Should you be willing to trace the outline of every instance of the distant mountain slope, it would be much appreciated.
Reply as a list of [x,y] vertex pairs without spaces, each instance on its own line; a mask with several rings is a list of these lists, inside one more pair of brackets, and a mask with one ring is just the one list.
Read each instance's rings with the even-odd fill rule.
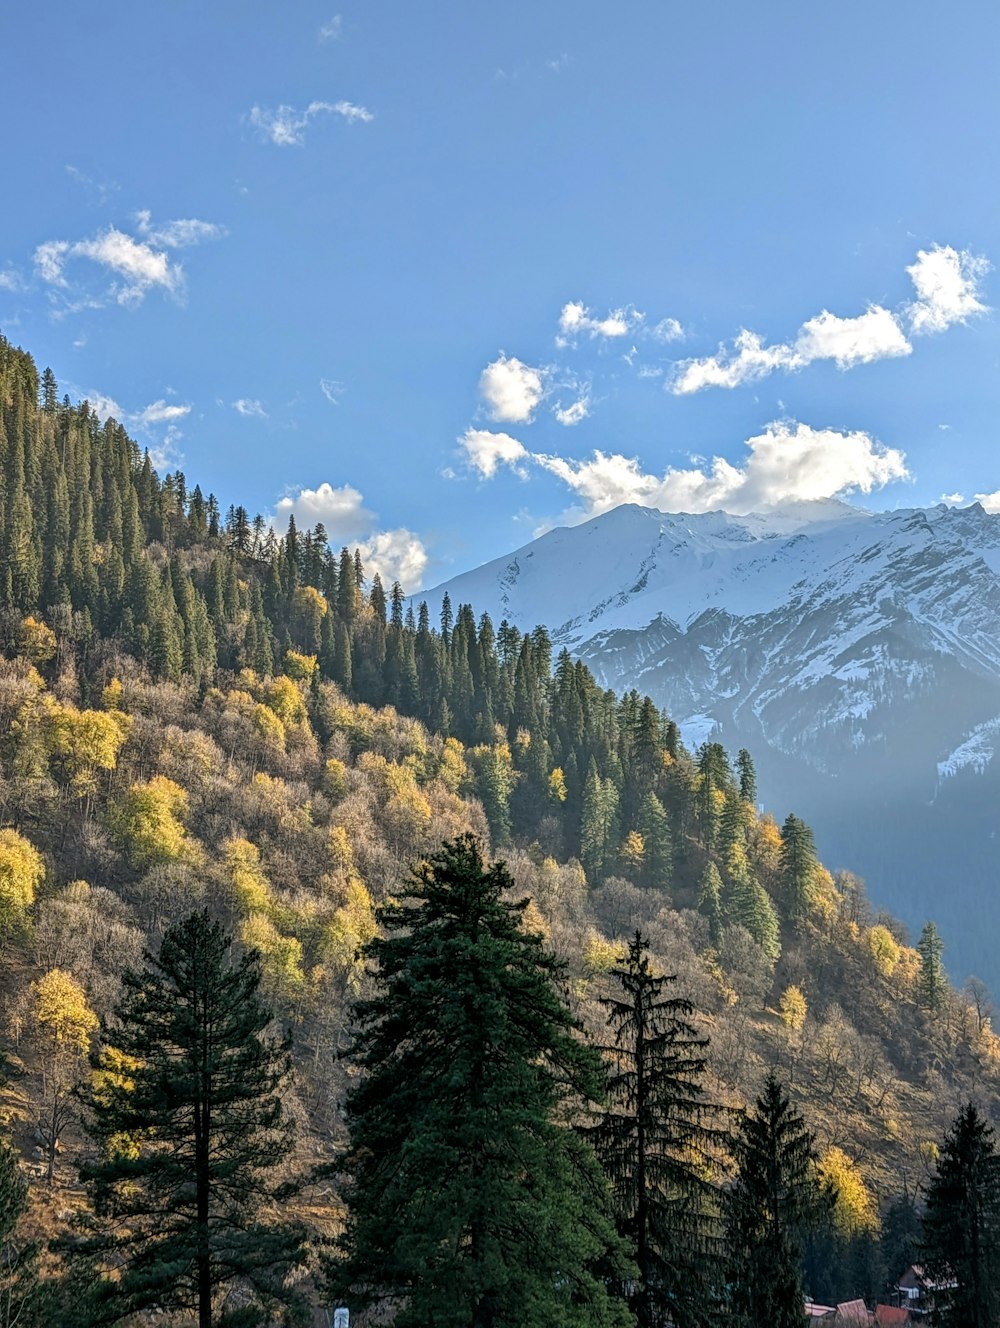
[[995,753],[1000,742],[1000,519],[980,507],[911,509],[875,514],[834,502],[800,505],[749,516],[666,514],[630,504],[570,529],[554,530],[513,553],[442,585],[426,596],[433,610],[445,594],[518,625],[546,622],[556,643],[584,659],[602,683],[619,690],[637,686],[670,711],[691,743],[711,734],[731,748],[752,746],[767,792],[779,805],[793,806],[815,826],[824,858],[867,874],[873,897],[918,926],[928,915],[938,918],[949,942],[949,964],[957,979],[973,970],[1000,987],[997,836],[1000,789]]

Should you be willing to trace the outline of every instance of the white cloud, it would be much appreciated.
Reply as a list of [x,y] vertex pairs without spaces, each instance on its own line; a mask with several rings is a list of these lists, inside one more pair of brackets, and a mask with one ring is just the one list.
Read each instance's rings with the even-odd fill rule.
[[534,411],[545,394],[544,371],[524,364],[519,359],[501,354],[498,359],[487,366],[482,372],[479,382],[480,393],[489,408],[492,420],[508,422],[530,422]]
[[371,122],[375,117],[365,107],[343,100],[332,103],[317,100],[310,103],[304,111],[298,113],[294,107],[282,104],[274,110],[254,105],[249,114],[249,121],[258,131],[262,139],[279,146],[301,146],[304,142],[305,131],[312,119],[321,114],[334,114],[351,122]]
[[386,586],[397,580],[408,593],[419,588],[429,559],[420,537],[404,527],[381,532],[375,528],[376,515],[365,508],[362,494],[350,485],[335,487],[324,481],[315,489],[304,488],[281,499],[276,505],[276,518],[280,526],[286,526],[289,515],[294,514],[299,528],[311,528],[321,521],[332,544],[353,544],[360,550],[369,577],[378,572]]
[[165,400],[161,399],[147,406],[135,415],[129,417],[130,421],[143,426],[166,422],[173,422],[188,415],[191,410],[191,405],[168,404]]
[[901,316],[876,303],[859,316],[845,319],[825,310],[801,325],[794,342],[767,345],[758,334],[743,328],[729,350],[722,344],[714,356],[678,361],[665,384],[676,395],[690,394],[710,387],[732,388],[759,380],[777,370],[794,371],[820,360],[833,360],[842,371],[883,359],[908,355],[912,350],[900,318],[906,317],[911,333],[939,332],[986,309],[980,298],[980,281],[989,267],[986,260],[963,251],[937,246],[931,251],[919,251],[916,262],[906,269],[916,288],[918,299],[906,307]]
[[642,323],[645,316],[630,306],[614,309],[603,319],[593,318],[588,308],[581,302],[567,302],[561,312],[559,322],[560,335],[556,343],[563,345],[572,337],[585,334],[606,339],[625,336]]
[[195,219],[177,219],[154,226],[151,213],[147,208],[136,213],[136,221],[139,232],[152,244],[156,244],[168,248],[190,247],[203,242],[220,238],[226,234],[225,228],[217,224]]
[[[959,492],[955,492],[950,494],[942,494],[940,500],[942,502],[951,505],[959,505],[965,502],[963,494]],[[977,497],[981,497],[979,494]]]
[[324,481],[316,489],[302,488],[293,496],[284,496],[276,505],[276,512],[286,525],[288,516],[294,514],[298,525],[310,528],[321,522],[325,527],[332,543],[356,540],[370,530],[375,518],[373,513],[364,508],[362,494],[350,485],[344,485],[336,488]]
[[385,586],[390,586],[397,580],[405,592],[411,593],[420,589],[428,563],[428,555],[420,537],[404,527],[375,533],[362,542],[359,546],[367,574],[372,577],[377,571]]
[[650,328],[648,334],[656,340],[663,342],[670,342],[683,339],[685,334],[683,326],[677,319],[668,317],[661,320]]
[[816,500],[856,492],[866,493],[909,475],[902,451],[884,447],[867,433],[814,428],[797,422],[783,421],[770,423],[761,434],[747,440],[748,456],[741,467],[717,456],[709,465],[697,463],[686,469],[670,468],[661,475],[645,472],[636,458],[596,450],[587,461],[522,451],[511,460],[498,453],[489,469],[480,470],[486,477],[494,473],[499,460],[520,467],[526,460],[556,476],[572,491],[580,506],[574,510],[577,517],[594,515],[628,502],[670,511],[700,512],[721,509],[741,514],[790,501]]
[[[49,240],[37,246],[34,257],[36,272],[43,281],[54,287],[69,289],[66,270],[72,259],[87,259],[111,274],[114,279],[106,294],[122,305],[138,305],[150,290],[158,288],[178,298],[184,294],[184,275],[182,265],[171,261],[166,249],[191,245],[225,234],[222,227],[193,219],[173,221],[154,228],[149,211],[138,213],[138,225],[142,240],[111,226],[94,236],[75,241]],[[99,302],[90,299],[72,307],[99,307]]]
[[246,398],[241,398],[231,403],[233,408],[243,417],[267,418],[268,414],[259,400]]
[[105,394],[95,391],[91,391],[86,394],[86,399],[92,409],[103,423],[112,418],[123,424],[129,416],[116,401]]
[[1000,489],[991,493],[976,493],[974,496],[976,501],[980,503],[987,512],[994,513],[1000,513]]
[[343,22],[342,15],[336,14],[328,21],[321,26],[319,30],[319,40],[322,42],[339,40],[342,35],[342,28]]
[[743,328],[734,340],[735,352],[729,352],[721,345],[716,356],[680,361],[667,381],[668,388],[675,395],[691,394],[709,387],[733,388],[744,383],[759,380],[779,368],[793,367],[794,354],[790,347],[784,345],[766,346],[759,335]]
[[325,378],[320,378],[320,389],[327,400],[333,405],[338,406],[340,396],[344,393],[345,389],[344,384],[337,380]]
[[915,334],[942,332],[955,323],[965,323],[970,316],[985,312],[987,307],[980,299],[980,282],[991,266],[985,258],[973,255],[968,251],[935,245],[932,250],[919,250],[915,263],[906,269],[914,284],[918,299],[908,306],[911,330]]
[[558,401],[553,409],[553,413],[557,421],[563,426],[572,427],[590,415],[590,401],[588,396],[584,395],[564,409]]
[[528,457],[529,453],[522,443],[507,433],[469,428],[458,441],[465,452],[468,464],[484,478],[492,478],[500,463],[504,464],[523,474],[518,462]]
[[0,290],[5,290],[13,292],[21,290],[23,285],[22,280],[19,274],[15,269],[9,267],[0,270]]
[[841,318],[825,310],[802,325],[795,344],[796,367],[822,359],[833,359],[839,369],[844,370],[884,358],[911,354],[912,349],[894,315],[881,305],[871,305],[865,314],[852,318]]

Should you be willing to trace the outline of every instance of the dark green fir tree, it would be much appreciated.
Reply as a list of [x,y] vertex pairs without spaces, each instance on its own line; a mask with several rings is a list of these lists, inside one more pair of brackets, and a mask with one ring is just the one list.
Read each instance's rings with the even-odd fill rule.
[[920,956],[921,964],[918,980],[918,992],[920,1004],[928,1011],[936,1013],[944,1009],[947,993],[947,981],[943,966],[943,943],[935,924],[929,921],[923,928],[916,948]]
[[273,1308],[288,1301],[282,1283],[303,1257],[302,1230],[273,1216],[274,1207],[292,1188],[280,1180],[293,1145],[293,1126],[280,1097],[290,1071],[288,1046],[266,1032],[273,1016],[259,998],[260,962],[255,951],[233,959],[230,938],[202,911],[169,928],[157,956],[146,954],[144,970],[124,974],[122,1000],[96,1054],[94,1084],[87,1092],[88,1130],[99,1154],[82,1169],[96,1205],[95,1230],[79,1251],[104,1271],[93,1288],[92,1323],[113,1323],[149,1309],[193,1312],[199,1328],[273,1323]]
[[736,1328],[802,1328],[804,1299],[801,1274],[804,1233],[822,1198],[815,1178],[813,1137],[773,1074],[769,1074],[753,1109],[740,1118],[733,1142],[738,1174],[727,1196],[726,1219],[731,1297],[731,1325]]
[[508,902],[513,883],[502,863],[486,868],[472,835],[448,843],[421,868],[399,899],[379,911],[384,934],[369,945],[376,994],[358,1004],[355,1064],[363,1073],[347,1099],[350,1148],[345,1159],[347,1222],[329,1271],[330,1295],[359,1309],[379,1305],[397,1328],[501,1328],[568,1328],[629,1324],[627,1308],[610,1295],[605,1279],[627,1277],[627,1268],[610,1213],[608,1188],[592,1150],[570,1123],[574,1111],[601,1092],[600,1059],[578,1038],[576,1024],[558,993],[562,966],[522,924],[527,901]]
[[608,1106],[592,1136],[600,1159],[611,1181],[619,1230],[632,1247],[640,1275],[621,1288],[640,1328],[705,1328],[720,1321],[722,1290],[718,1278],[722,1245],[717,1192],[710,1179],[727,1136],[718,1126],[719,1110],[706,1099],[704,1085],[707,1039],[699,1038],[691,1021],[695,1010],[687,999],[666,995],[673,978],[653,973],[648,956],[649,942],[636,931],[624,962],[612,972],[617,991],[603,1000],[613,1041],[604,1050],[608,1065]]
[[1000,1321],[1000,1159],[996,1151],[994,1131],[971,1102],[962,1109],[945,1137],[927,1193],[919,1257],[928,1281],[936,1284],[930,1321],[941,1328],[995,1328]]

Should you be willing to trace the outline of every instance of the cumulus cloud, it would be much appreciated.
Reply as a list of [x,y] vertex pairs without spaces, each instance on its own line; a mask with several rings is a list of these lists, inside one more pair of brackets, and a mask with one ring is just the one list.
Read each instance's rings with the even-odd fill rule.
[[500,454],[494,457],[492,467],[480,473],[491,476],[500,461],[517,465],[529,462],[558,477],[572,492],[577,502],[576,515],[583,517],[600,513],[626,502],[672,511],[700,512],[721,509],[740,515],[790,501],[814,500],[860,492],[866,494],[909,474],[903,452],[885,447],[867,433],[814,428],[794,421],[779,421],[769,424],[762,433],[747,440],[748,456],[741,466],[720,457],[685,468],[668,468],[662,475],[644,471],[636,458],[597,450],[586,461],[520,450],[513,463]]
[[530,455],[520,441],[503,432],[498,433],[485,430],[469,428],[459,440],[469,465],[483,478],[492,478],[501,463],[523,474],[518,464]]
[[331,544],[352,544],[359,548],[369,576],[377,572],[387,586],[398,580],[405,591],[411,592],[420,588],[428,562],[426,549],[418,535],[404,527],[382,531],[375,528],[377,519],[374,513],[365,508],[362,493],[350,485],[335,487],[324,481],[315,489],[303,488],[281,499],[276,505],[276,521],[279,526],[286,526],[289,515],[294,515],[299,527],[310,528],[322,522]]
[[[954,492],[949,494],[942,494],[940,500],[942,502],[949,505],[961,505],[965,500],[963,494],[959,492]],[[981,498],[981,495],[977,495],[977,498]]]
[[935,245],[932,250],[920,250],[914,263],[906,269],[917,291],[917,299],[907,307],[911,331],[916,334],[943,332],[955,323],[964,323],[972,316],[985,312],[987,307],[980,298],[980,283],[991,265],[985,258],[973,255],[968,251]]
[[323,42],[340,40],[342,34],[342,15],[336,14],[319,28],[319,40]]
[[568,302],[562,309],[559,321],[560,337],[556,339],[558,344],[566,344],[574,336],[585,335],[609,339],[626,336],[643,321],[644,315],[631,306],[615,309],[603,318],[593,318],[589,309],[581,302]]
[[822,359],[833,359],[839,369],[844,370],[884,358],[908,355],[912,349],[894,315],[887,308],[871,304],[865,314],[852,318],[841,318],[825,310],[802,325],[794,347],[795,368]]
[[979,493],[975,494],[975,500],[980,503],[987,512],[992,513],[1000,513],[1000,489],[991,493]]
[[518,358],[501,355],[483,370],[479,382],[479,391],[487,406],[494,421],[530,423],[536,408],[545,394],[544,371],[524,364]]
[[677,319],[670,317],[661,320],[648,329],[648,334],[656,340],[663,342],[670,342],[683,339],[685,334],[683,326]]
[[234,410],[243,417],[252,418],[267,418],[268,414],[260,401],[256,399],[242,398],[231,403]]
[[950,247],[935,246],[932,250],[921,250],[908,270],[918,297],[898,314],[878,304],[871,304],[864,314],[844,318],[825,310],[803,323],[793,341],[768,345],[758,333],[742,328],[730,349],[721,344],[716,355],[679,361],[667,379],[667,389],[677,395],[691,394],[709,387],[731,388],[760,379],[778,370],[794,371],[820,360],[833,360],[842,371],[883,359],[909,355],[913,350],[904,330],[904,323],[913,334],[939,332],[987,309],[980,297],[980,283],[989,266],[985,259]]
[[314,100],[301,112],[288,105],[279,105],[275,110],[255,105],[249,113],[249,120],[263,140],[279,146],[300,146],[304,144],[306,128],[317,115],[332,114],[340,117],[351,123],[360,122],[367,123],[374,119],[373,114],[364,107],[345,100],[330,102]]
[[349,485],[335,487],[324,481],[316,489],[300,488],[296,494],[283,497],[276,505],[277,514],[285,526],[289,515],[294,515],[299,526],[312,528],[318,523],[323,524],[332,543],[356,540],[370,530],[375,519],[374,514],[364,507],[362,493]]

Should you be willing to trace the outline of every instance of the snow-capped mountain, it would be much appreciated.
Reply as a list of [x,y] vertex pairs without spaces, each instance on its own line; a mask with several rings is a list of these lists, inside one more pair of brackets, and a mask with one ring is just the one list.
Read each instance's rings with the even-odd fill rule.
[[712,735],[733,750],[746,744],[757,760],[763,794],[776,811],[796,810],[813,824],[825,861],[866,874],[874,899],[902,914],[915,927],[933,916],[951,942],[950,965],[956,978],[973,969],[1000,988],[1000,932],[964,922],[975,905],[978,922],[1000,923],[1000,909],[991,903],[1000,875],[995,836],[1000,813],[1000,522],[978,505],[870,513],[836,501],[796,504],[753,514],[671,514],[625,505],[576,527],[552,530],[526,546],[421,595],[435,611],[444,595],[526,630],[544,622],[556,643],[584,659],[605,686],[649,692],[680,724],[691,746]]

